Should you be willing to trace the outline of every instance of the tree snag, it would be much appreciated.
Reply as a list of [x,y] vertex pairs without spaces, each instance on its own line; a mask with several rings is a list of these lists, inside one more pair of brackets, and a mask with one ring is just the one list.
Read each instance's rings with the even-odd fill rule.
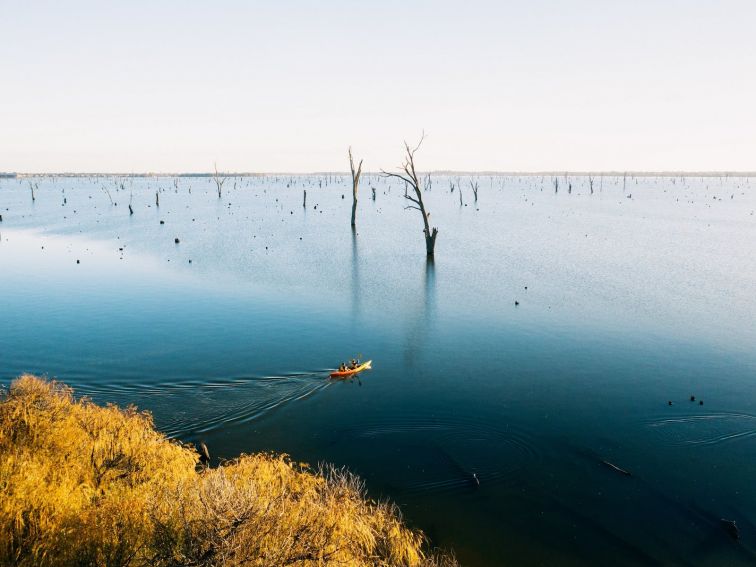
[[[115,204],[114,203],[112,197],[107,188],[103,186],[102,189],[106,194],[109,198],[111,205]],[[66,203],[66,199],[64,196],[64,203]]]
[[408,193],[403,197],[412,203],[404,208],[406,209],[415,209],[421,212],[424,224],[424,231],[427,256],[433,257],[436,239],[438,231],[436,227],[431,228],[429,224],[429,220],[430,213],[426,212],[423,201],[421,187],[416,171],[414,160],[414,155],[421,145],[424,138],[424,133],[420,140],[416,146],[412,149],[405,140],[405,150],[406,154],[404,162],[401,167],[402,173],[394,173],[382,171],[383,175],[389,177],[394,177],[403,180],[414,192],[414,197]]
[[214,163],[215,172],[213,178],[217,186],[218,198],[222,198],[222,187],[226,180],[227,180],[227,176],[220,176],[217,169],[217,164]]
[[351,226],[356,227],[356,212],[358,196],[358,188],[363,160],[361,160],[355,172],[354,162],[351,150],[350,146],[348,152],[352,179],[353,189],[353,200],[351,218]]
[[470,185],[472,190],[474,194],[474,201],[477,202],[478,198],[478,191],[479,185],[478,187],[478,182],[471,179],[470,180]]

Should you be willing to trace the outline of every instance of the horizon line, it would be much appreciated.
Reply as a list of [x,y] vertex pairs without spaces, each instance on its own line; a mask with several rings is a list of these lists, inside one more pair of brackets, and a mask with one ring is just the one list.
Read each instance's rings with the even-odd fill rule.
[[[449,176],[460,175],[483,176],[549,176],[553,177],[568,176],[602,176],[659,177],[756,177],[756,170],[656,170],[539,170],[535,171],[461,170],[431,170],[417,172],[422,175],[436,175]],[[0,178],[9,179],[31,177],[214,177],[215,172],[84,172],[0,172]],[[324,171],[298,172],[272,171],[270,172],[218,172],[218,176],[227,177],[302,176],[350,176],[350,171]],[[364,175],[382,176],[384,171],[365,171]]]

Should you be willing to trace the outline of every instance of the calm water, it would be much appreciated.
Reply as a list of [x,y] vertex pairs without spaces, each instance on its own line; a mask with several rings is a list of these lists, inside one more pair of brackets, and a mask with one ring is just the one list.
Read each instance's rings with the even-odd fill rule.
[[[435,263],[426,262],[418,212],[403,210],[403,186],[371,176],[363,180],[356,235],[349,229],[350,187],[344,177],[266,177],[229,179],[221,200],[208,178],[35,178],[35,202],[26,180],[0,180],[0,383],[27,371],[59,378],[100,402],[134,403],[153,412],[158,427],[179,439],[206,442],[215,458],[268,449],[288,453],[300,461],[344,464],[364,478],[370,493],[398,501],[409,522],[425,530],[436,545],[453,548],[465,565],[747,565],[756,559],[756,178],[596,178],[591,196],[587,178],[561,178],[557,194],[551,177],[481,177],[477,204],[466,177],[437,177],[425,198],[439,232]],[[374,369],[355,381],[329,382],[327,370],[357,353],[374,360]],[[741,542],[733,542],[720,525],[720,517],[738,521]],[[464,206],[449,186],[462,184]],[[625,476],[601,462],[606,460],[633,474]]]

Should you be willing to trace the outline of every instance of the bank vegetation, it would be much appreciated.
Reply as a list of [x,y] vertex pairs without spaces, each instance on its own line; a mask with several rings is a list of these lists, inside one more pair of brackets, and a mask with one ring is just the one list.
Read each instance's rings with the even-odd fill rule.
[[430,552],[424,534],[405,525],[395,505],[369,500],[359,479],[344,470],[324,466],[315,471],[282,455],[268,454],[245,455],[212,468],[201,465],[199,453],[190,445],[171,440],[154,428],[151,416],[134,408],[102,407],[85,398],[76,399],[71,389],[60,383],[26,375],[15,380],[8,389],[0,393],[0,564],[24,566],[92,565],[113,566],[245,565],[254,566],[365,566],[450,567],[457,564],[451,557]]

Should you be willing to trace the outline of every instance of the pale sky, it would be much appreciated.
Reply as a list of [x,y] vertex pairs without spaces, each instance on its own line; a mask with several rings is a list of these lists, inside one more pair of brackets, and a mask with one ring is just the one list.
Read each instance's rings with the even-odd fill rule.
[[427,137],[417,161],[422,169],[493,170],[756,170],[756,0],[698,0],[362,1],[149,1],[107,2],[0,0],[0,171],[41,172],[66,171],[135,172],[210,171],[215,161],[223,171],[304,171],[347,170],[346,151],[350,144],[369,170],[388,169],[402,162],[402,140],[416,140],[424,129]]

